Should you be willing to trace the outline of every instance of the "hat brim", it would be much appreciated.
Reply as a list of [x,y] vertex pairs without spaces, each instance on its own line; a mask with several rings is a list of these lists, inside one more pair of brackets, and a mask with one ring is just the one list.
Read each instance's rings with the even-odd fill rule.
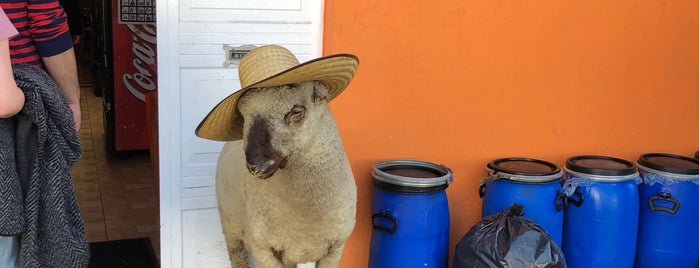
[[196,128],[195,133],[198,137],[219,141],[232,141],[242,139],[243,121],[242,115],[237,111],[237,104],[240,97],[248,90],[252,88],[256,88],[278,86],[307,81],[318,81],[324,84],[328,90],[329,100],[331,100],[338,96],[348,85],[353,77],[358,65],[358,58],[350,54],[337,54],[311,60],[298,65],[250,85],[235,92],[225,98],[216,105],[204,118]]

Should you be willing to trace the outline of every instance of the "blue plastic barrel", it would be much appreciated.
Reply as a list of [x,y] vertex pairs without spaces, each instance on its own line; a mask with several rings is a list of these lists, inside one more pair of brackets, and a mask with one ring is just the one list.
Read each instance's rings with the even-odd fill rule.
[[657,153],[648,153],[640,156],[637,162],[643,182],[639,187],[640,199],[640,214],[636,260],[635,267],[641,268],[670,267],[699,267],[699,160],[677,155]]
[[391,160],[379,162],[375,165],[372,171],[374,188],[372,200],[372,230],[369,261],[369,268],[422,267],[429,267],[446,268],[448,263],[450,218],[447,198],[445,190],[452,181],[453,175],[450,169],[445,166],[418,160]]
[[637,170],[631,162],[621,159],[604,156],[585,155],[572,157],[566,160],[563,189],[568,197],[568,203],[565,212],[563,226],[563,249],[568,268],[612,267],[633,267],[636,244],[639,211],[637,186],[640,180]]
[[499,158],[486,165],[487,178],[481,180],[479,195],[483,198],[482,207],[482,217],[494,214],[509,207],[514,203],[524,206],[523,216],[533,221],[545,229],[557,245],[561,245],[562,234],[563,208],[565,197],[561,191],[560,181],[562,177],[562,170],[554,164],[546,161],[528,158]]

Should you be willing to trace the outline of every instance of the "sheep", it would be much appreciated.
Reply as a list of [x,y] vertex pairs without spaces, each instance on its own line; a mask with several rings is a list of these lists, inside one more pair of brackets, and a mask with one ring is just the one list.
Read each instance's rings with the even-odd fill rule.
[[333,114],[327,104],[329,100],[327,87],[317,81],[305,81],[295,84],[251,89],[243,94],[238,101],[238,110],[244,119],[242,140],[226,142],[218,159],[216,173],[216,192],[222,227],[233,267],[250,267],[247,261],[249,253],[260,268],[293,267],[299,263],[315,262],[318,268],[337,267],[346,241],[353,230],[356,219],[356,187],[352,171],[341,141]]

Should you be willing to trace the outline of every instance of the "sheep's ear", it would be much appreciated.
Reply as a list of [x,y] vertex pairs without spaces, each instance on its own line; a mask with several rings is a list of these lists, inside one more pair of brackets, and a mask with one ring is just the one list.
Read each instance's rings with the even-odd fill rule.
[[321,83],[317,81],[314,81],[313,88],[313,103],[317,103],[321,101],[326,101],[329,99],[329,95],[326,87]]

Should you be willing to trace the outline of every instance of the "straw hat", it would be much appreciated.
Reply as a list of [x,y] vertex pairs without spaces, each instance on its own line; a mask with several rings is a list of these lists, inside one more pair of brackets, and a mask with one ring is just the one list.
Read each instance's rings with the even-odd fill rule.
[[352,79],[358,65],[358,60],[356,56],[349,54],[339,54],[322,57],[300,64],[297,58],[286,48],[275,45],[268,45],[253,49],[241,59],[239,66],[239,77],[241,85],[241,89],[230,95],[217,104],[201,122],[195,132],[197,136],[208,139],[220,141],[230,141],[242,139],[243,119],[237,108],[238,99],[249,89],[256,88],[277,86],[307,81],[319,81],[327,87],[330,101],[345,89]]

